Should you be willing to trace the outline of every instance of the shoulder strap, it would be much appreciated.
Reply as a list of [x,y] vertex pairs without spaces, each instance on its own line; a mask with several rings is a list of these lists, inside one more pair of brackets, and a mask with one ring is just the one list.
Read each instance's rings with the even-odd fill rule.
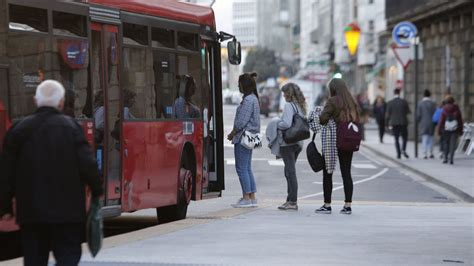
[[296,114],[299,114],[299,111],[295,104],[292,102],[291,103],[291,104]]

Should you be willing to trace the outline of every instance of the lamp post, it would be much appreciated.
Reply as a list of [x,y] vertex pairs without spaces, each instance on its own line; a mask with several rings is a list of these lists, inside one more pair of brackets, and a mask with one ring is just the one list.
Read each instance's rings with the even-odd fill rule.
[[351,56],[354,56],[357,50],[358,45],[360,39],[361,31],[359,27],[356,23],[351,23],[345,27],[344,30],[345,39]]
[[356,64],[354,64],[355,60],[355,55],[357,51],[358,46],[361,34],[361,31],[359,26],[354,22],[349,24],[344,28],[344,34],[347,46],[349,51],[350,57],[350,80],[349,80],[351,84],[354,84],[355,80],[355,72]]

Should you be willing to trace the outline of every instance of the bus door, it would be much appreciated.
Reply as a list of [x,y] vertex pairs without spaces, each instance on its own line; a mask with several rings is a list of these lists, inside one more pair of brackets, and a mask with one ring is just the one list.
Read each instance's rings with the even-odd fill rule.
[[204,136],[205,158],[204,162],[207,162],[208,180],[208,184],[203,184],[204,192],[221,192],[224,188],[223,149],[223,136],[222,113],[222,101],[220,81],[220,77],[221,73],[217,71],[220,67],[220,48],[218,43],[211,41],[205,41],[202,45],[203,62],[205,62],[205,76],[207,77],[202,79],[206,103],[207,109],[204,113]]
[[8,102],[9,104],[8,97],[8,70],[7,68],[0,65],[0,152],[2,149],[3,139],[5,135],[6,132],[10,126],[10,123],[8,113]]
[[94,121],[95,133],[94,135],[97,159],[104,186],[104,206],[120,206],[121,178],[120,168],[121,162],[120,150],[121,144],[120,140],[121,132],[121,117],[119,81],[118,73],[119,67],[118,26],[98,23],[91,23],[91,44],[92,80],[94,95]]

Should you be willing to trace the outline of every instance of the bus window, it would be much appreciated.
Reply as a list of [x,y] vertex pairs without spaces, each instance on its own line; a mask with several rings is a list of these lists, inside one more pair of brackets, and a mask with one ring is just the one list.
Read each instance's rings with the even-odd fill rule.
[[9,4],[9,28],[12,30],[18,30],[36,32],[48,32],[48,24],[47,9],[42,9]]
[[172,30],[163,29],[159,28],[152,28],[152,46],[158,48],[162,47],[169,48],[174,48],[175,46],[175,40],[174,31]]
[[156,97],[152,82],[148,73],[151,73],[153,67],[149,49],[132,47],[123,47],[123,72],[121,76],[122,79],[124,115],[124,119],[152,119],[156,118]]
[[193,102],[193,98],[196,94],[197,86],[195,79],[191,76],[187,75],[181,75],[177,77],[177,95],[174,104],[173,108],[174,108],[175,117],[179,119],[192,118],[200,118],[200,111],[198,106]]
[[182,32],[178,32],[178,48],[187,50],[196,51],[198,50],[198,36],[197,34]]
[[[185,99],[187,114],[183,116],[184,115],[177,116],[177,118],[200,118],[200,111],[202,107],[201,63],[201,59],[199,55],[178,55],[178,67],[179,81],[181,81],[177,83],[177,90],[176,99],[177,101],[180,97]],[[191,87],[189,83],[191,81],[194,83]],[[192,90],[188,89],[193,86]],[[183,77],[187,77],[187,78],[183,80]]]
[[66,91],[66,95],[64,113],[72,117],[79,118],[92,117],[92,105],[89,101],[92,97],[92,90],[89,86],[88,82],[89,78],[89,73],[88,69],[89,63],[89,57],[88,53],[89,49],[89,44],[88,40],[82,39],[56,39],[53,43],[52,78],[62,83]]
[[136,24],[124,23],[123,26],[123,43],[126,45],[148,45],[148,31],[147,26],[137,25]]
[[87,37],[87,28],[86,17],[79,15],[66,13],[55,11],[53,11],[53,34],[69,36],[80,37]]
[[175,76],[175,55],[173,54],[156,51],[153,51],[153,66],[155,81],[156,105],[156,117],[160,119],[170,119],[174,118],[174,113],[173,104],[175,99],[176,89],[175,85],[176,81]]
[[10,61],[10,88],[9,95],[11,120],[21,118],[34,112],[36,108],[33,98],[36,88],[46,77],[50,75],[50,64],[49,37],[45,36],[19,33],[12,33],[8,35],[7,48],[7,53]]

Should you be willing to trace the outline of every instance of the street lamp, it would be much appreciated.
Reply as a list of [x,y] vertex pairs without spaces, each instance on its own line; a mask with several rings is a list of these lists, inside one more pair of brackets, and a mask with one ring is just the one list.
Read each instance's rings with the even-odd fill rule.
[[344,28],[344,33],[349,52],[351,56],[355,55],[359,43],[361,32],[361,31],[359,27],[356,23],[351,23]]

